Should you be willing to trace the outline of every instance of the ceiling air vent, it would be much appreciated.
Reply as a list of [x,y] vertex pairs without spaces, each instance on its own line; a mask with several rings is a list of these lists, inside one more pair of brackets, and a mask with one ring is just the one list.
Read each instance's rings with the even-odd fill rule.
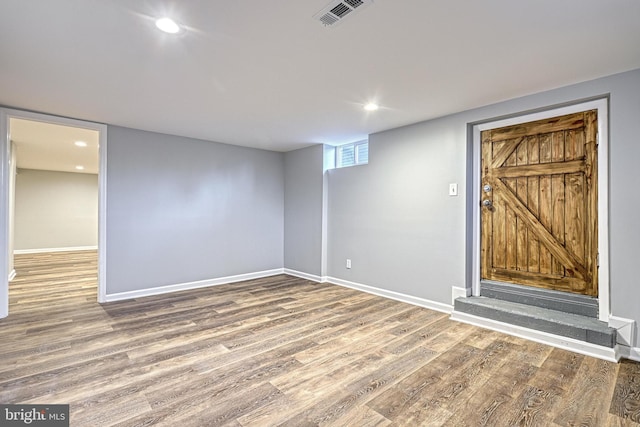
[[314,15],[314,18],[318,20],[326,27],[332,27],[338,24],[353,12],[373,2],[373,0],[343,0],[336,2],[334,1],[321,10],[321,11]]

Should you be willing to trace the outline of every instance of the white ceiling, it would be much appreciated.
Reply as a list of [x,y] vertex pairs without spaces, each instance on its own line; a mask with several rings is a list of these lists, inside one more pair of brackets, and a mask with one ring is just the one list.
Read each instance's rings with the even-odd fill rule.
[[[212,0],[169,1],[93,0],[1,0],[0,5],[0,104],[87,120],[233,144],[285,151],[316,143],[342,143],[363,139],[367,134],[504,100],[640,67],[640,0],[534,0],[379,0],[357,12],[335,28],[325,28],[311,17],[327,5],[327,0],[216,1]],[[162,33],[154,27],[154,19],[167,14],[187,28],[178,37]],[[361,106],[372,99],[383,107],[376,112],[364,112]]]
[[[11,118],[9,123],[10,137],[17,147],[17,167],[23,169],[30,169],[94,174],[98,173],[99,156],[98,152],[99,140],[99,135],[97,131],[34,121]],[[78,141],[86,142],[86,147],[79,147],[74,144]],[[77,170],[77,166],[81,166],[85,169]]]

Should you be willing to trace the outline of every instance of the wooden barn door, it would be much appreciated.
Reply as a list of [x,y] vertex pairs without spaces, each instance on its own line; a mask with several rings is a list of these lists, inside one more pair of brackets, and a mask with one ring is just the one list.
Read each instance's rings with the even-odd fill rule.
[[597,254],[597,111],[593,110],[554,118],[483,131],[481,135],[482,146],[481,217],[481,279],[532,286],[593,296],[597,296],[598,283]]

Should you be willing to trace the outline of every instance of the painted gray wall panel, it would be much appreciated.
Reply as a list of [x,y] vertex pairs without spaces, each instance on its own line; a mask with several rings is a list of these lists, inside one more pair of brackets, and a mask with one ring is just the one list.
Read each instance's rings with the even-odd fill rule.
[[[464,127],[457,127],[451,118],[398,129],[392,132],[371,135],[369,139],[369,165],[329,170],[329,201],[328,272],[330,276],[428,299],[449,303],[452,285],[464,283],[464,238],[464,187],[460,178],[464,176],[464,160],[465,146],[456,142],[465,138]],[[459,182],[461,192],[459,197],[448,197],[448,183]],[[346,258],[352,259],[352,269],[346,269]]]
[[322,238],[323,165],[323,145],[318,145],[285,153],[285,239],[284,264],[285,268],[316,275],[321,275]]
[[108,131],[107,203],[107,293],[110,294],[275,269],[283,266],[284,169],[283,154],[143,131],[111,126]]
[[16,178],[15,205],[15,250],[22,250],[98,246],[98,175],[88,174],[19,169]]
[[[469,149],[466,130],[470,124],[610,94],[610,275],[612,315],[640,321],[640,295],[635,267],[640,247],[640,197],[636,194],[640,183],[640,169],[635,165],[640,157],[640,140],[637,123],[640,116],[640,69],[569,86],[376,134],[370,136],[370,165],[329,171],[329,192],[328,269],[331,276],[449,304],[451,300],[451,286],[466,287],[470,278],[468,270],[470,229],[466,212],[471,210],[468,193],[475,190],[470,188]],[[448,183],[459,183],[459,197],[447,196]],[[353,269],[345,269],[345,258],[352,258]]]

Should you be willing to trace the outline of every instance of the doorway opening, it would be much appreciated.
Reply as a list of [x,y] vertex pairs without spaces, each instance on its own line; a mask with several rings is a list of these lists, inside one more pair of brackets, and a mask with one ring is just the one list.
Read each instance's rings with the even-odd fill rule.
[[[585,302],[575,292],[590,296],[596,306],[594,312],[600,321],[609,322],[610,313],[608,246],[608,112],[606,98],[476,125],[473,128],[474,171],[473,176],[473,225],[472,296],[480,296],[483,288],[492,292],[521,292],[525,298],[534,298],[546,280],[548,289],[568,295],[566,299],[582,306]],[[567,121],[573,123],[574,116],[585,117],[585,121],[592,120],[597,144],[597,165],[593,165],[593,175],[598,181],[593,183],[594,195],[591,206],[586,198],[592,197],[585,192],[578,195],[583,206],[579,220],[569,224],[584,228],[569,237],[574,240],[586,239],[586,233],[590,233],[597,247],[588,246],[589,255],[583,249],[571,248],[567,250],[564,240],[565,233],[554,235],[553,227],[545,222],[560,220],[564,224],[565,196],[559,197],[557,201],[549,200],[548,212],[552,217],[541,219],[540,189],[548,184],[548,191],[542,196],[549,199],[553,184],[564,190],[566,181],[571,184],[569,202],[574,204],[575,189],[584,183],[584,167],[577,157],[587,157],[573,151],[579,144],[573,139],[569,145],[569,157],[565,156],[565,146],[554,148],[552,140],[542,151],[539,138],[528,140],[526,133],[532,123],[547,124],[562,116],[568,117]],[[490,224],[482,219],[490,216],[492,204],[502,200],[498,221],[500,232],[495,241],[500,249],[499,256],[493,257],[499,267],[489,265],[488,242],[482,235],[490,232]],[[512,139],[513,144],[500,142],[495,148],[485,138],[498,128],[523,133]],[[482,164],[483,151],[493,151],[498,159],[494,162],[495,174],[490,171],[492,165]],[[519,265],[517,260],[518,244],[526,251],[534,253],[535,257],[524,258],[527,265]],[[501,287],[501,282],[537,286],[529,293],[521,288]],[[527,191],[533,191],[533,207],[527,205]],[[510,245],[504,240],[510,230],[514,236]],[[549,265],[541,265],[540,260],[542,255],[549,258]],[[584,215],[593,215],[593,222],[589,226]],[[560,156],[561,150],[563,162],[554,162],[554,155]],[[501,192],[495,200],[491,199],[495,190]],[[549,157],[549,162],[539,160],[541,155]],[[503,231],[508,225],[516,225],[515,229]],[[532,147],[537,155],[531,162]],[[586,284],[584,278],[594,279],[598,279]],[[515,277],[521,280],[502,280],[508,277]],[[555,298],[550,294],[544,294],[543,298]],[[548,172],[548,167],[561,169]],[[585,266],[586,259],[594,264]],[[524,227],[518,229],[518,220]],[[485,153],[485,158],[494,155]]]
[[[0,168],[0,195],[4,203],[0,213],[0,257],[3,261],[0,265],[0,318],[9,315],[9,282],[15,275],[14,256],[23,257],[27,254],[78,252],[86,251],[94,256],[97,248],[98,283],[97,302],[103,302],[105,294],[106,240],[106,153],[107,125],[17,110],[0,109],[0,159],[5,167]],[[16,191],[20,201],[16,205]]]

